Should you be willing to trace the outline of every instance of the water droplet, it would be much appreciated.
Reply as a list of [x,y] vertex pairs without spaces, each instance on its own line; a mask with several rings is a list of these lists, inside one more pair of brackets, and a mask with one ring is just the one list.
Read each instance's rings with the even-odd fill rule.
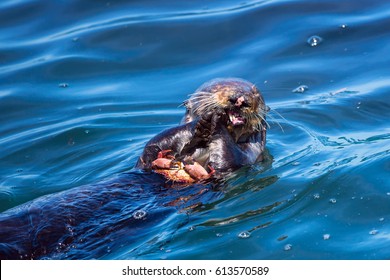
[[251,234],[249,232],[245,231],[244,231],[238,234],[239,239],[240,238],[244,238],[242,239],[249,238]]
[[216,233],[217,238],[218,237],[222,237],[223,235],[220,233]]
[[300,165],[300,162],[296,161],[292,163],[293,166],[297,166]]
[[307,42],[311,47],[315,47],[319,45],[323,40],[320,36],[315,35],[310,37],[309,37],[307,41]]
[[380,220],[378,221],[382,222],[386,219],[383,217],[382,217],[378,219]]
[[375,229],[372,230],[368,233],[371,235],[376,235],[379,231]]
[[291,91],[294,93],[302,93],[310,89],[309,88],[309,87],[305,85],[301,85],[299,86],[293,90]]
[[338,201],[334,198],[330,198],[332,199],[329,199],[329,202],[333,204],[334,204]]
[[348,27],[346,24],[342,24],[341,23],[340,28],[345,29]]
[[145,212],[147,211],[142,210],[138,210],[133,213],[133,218],[136,219],[141,219],[145,217],[147,213]]
[[190,231],[192,231],[196,229],[194,226],[191,226],[187,229]]
[[292,245],[291,244],[287,244],[284,246],[284,250],[287,251],[288,251],[292,249]]
[[72,38],[73,43],[74,42],[76,42],[80,39],[77,37],[76,37]]
[[314,200],[315,199],[319,199],[320,198],[320,194],[317,193],[313,195]]
[[324,234],[323,237],[324,240],[329,240],[330,238],[330,234]]
[[90,130],[85,130],[85,133],[88,134],[89,134]]
[[65,88],[69,87],[69,84],[67,83],[60,83],[58,86],[61,88]]
[[390,192],[387,192],[387,195],[390,196]]

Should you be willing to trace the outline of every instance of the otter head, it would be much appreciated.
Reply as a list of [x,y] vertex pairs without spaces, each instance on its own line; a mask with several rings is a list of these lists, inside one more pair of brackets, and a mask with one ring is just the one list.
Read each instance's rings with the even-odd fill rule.
[[204,114],[211,111],[223,111],[226,117],[223,120],[224,124],[237,142],[243,135],[250,135],[261,130],[265,129],[265,121],[266,107],[263,98],[255,85],[245,80],[234,78],[227,78],[225,79],[215,79],[204,84],[195,91],[185,103],[187,110],[186,114],[183,120],[186,123],[198,118]]

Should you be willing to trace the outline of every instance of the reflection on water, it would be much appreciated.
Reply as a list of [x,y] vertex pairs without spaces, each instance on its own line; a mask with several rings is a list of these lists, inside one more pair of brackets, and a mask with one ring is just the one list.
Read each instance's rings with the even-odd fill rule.
[[[36,251],[29,257],[51,259],[299,259],[388,259],[390,255],[389,237],[390,203],[389,171],[390,133],[387,121],[390,117],[388,44],[390,5],[385,1],[248,1],[240,3],[233,1],[213,2],[207,1],[162,3],[154,0],[105,2],[63,1],[3,1],[0,5],[1,30],[0,35],[0,144],[1,149],[0,192],[0,252],[12,251],[17,240],[27,240],[25,246]],[[168,184],[156,175],[146,174],[132,169],[146,142],[154,135],[177,124],[184,113],[180,103],[202,83],[215,77],[240,77],[255,83],[261,90],[269,107],[268,161],[236,171],[222,181],[211,184],[182,187]],[[33,237],[25,237],[18,229],[26,225],[33,226]]]

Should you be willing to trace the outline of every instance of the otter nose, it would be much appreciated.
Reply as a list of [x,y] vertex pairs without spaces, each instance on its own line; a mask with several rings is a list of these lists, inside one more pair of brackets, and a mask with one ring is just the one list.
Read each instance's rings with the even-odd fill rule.
[[234,106],[239,107],[244,106],[246,105],[246,101],[244,97],[245,96],[234,96],[229,99],[230,103],[232,103]]
[[238,98],[237,98],[234,104],[236,107],[242,107],[240,106],[244,105],[245,101],[245,98],[242,96]]
[[229,100],[231,104],[238,108],[243,107],[247,107],[249,106],[248,101],[245,96],[240,96],[234,95],[236,96],[232,96]]

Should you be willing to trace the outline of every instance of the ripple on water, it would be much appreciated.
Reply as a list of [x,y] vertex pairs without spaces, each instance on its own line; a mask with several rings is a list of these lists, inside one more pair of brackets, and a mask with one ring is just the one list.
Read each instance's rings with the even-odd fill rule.
[[242,231],[244,232],[240,232],[238,235],[239,238],[245,239],[250,237],[252,235],[247,231]]
[[316,47],[317,46],[321,43],[322,43],[323,39],[319,36],[318,35],[314,35],[312,36],[307,39],[307,43],[312,47]]
[[303,93],[309,90],[309,87],[306,85],[301,85],[291,91],[294,93]]
[[60,83],[58,86],[61,88],[68,88],[69,86],[69,84],[67,83]]
[[[168,242],[175,250],[168,255],[178,259],[198,259],[213,253],[212,258],[248,258],[250,251],[254,251],[251,257],[258,259],[294,257],[298,258],[361,257],[387,258],[389,250],[382,241],[387,229],[390,193],[386,179],[389,134],[384,134],[389,110],[386,101],[389,85],[387,52],[390,10],[385,0],[374,1],[368,9],[365,1],[346,0],[348,5],[335,5],[330,0],[318,5],[310,5],[309,1],[248,1],[242,4],[219,1],[202,10],[194,1],[189,4],[139,1],[118,1],[109,7],[105,3],[92,6],[79,1],[1,1],[0,12],[3,24],[0,45],[2,55],[0,95],[3,118],[1,122],[2,165],[0,185],[0,208],[10,207],[37,196],[90,182],[121,172],[134,163],[146,141],[165,127],[178,123],[184,110],[173,109],[201,83],[213,77],[231,75],[247,78],[260,86],[275,118],[284,127],[271,127],[267,138],[272,164],[255,172],[244,170],[235,182],[229,181],[218,191],[190,197],[203,205],[190,214],[154,215],[163,209],[167,191],[145,184],[145,190],[152,190],[145,198],[141,195],[134,200],[115,201],[112,207],[132,206],[124,214],[130,225],[128,241],[122,238],[122,219],[112,214],[106,223],[103,216],[96,214],[97,239],[81,233],[72,256],[83,258],[104,258],[121,256],[127,258],[168,258],[166,248],[159,254],[150,253]],[[298,222],[306,227],[318,222],[318,228],[309,228],[309,234],[294,235],[291,241],[284,233]],[[358,255],[349,248],[361,248],[362,239],[369,239],[370,245]],[[66,258],[68,250],[62,241],[56,246],[63,253],[53,258]],[[69,224],[65,230],[70,237],[79,230],[78,226]],[[99,234],[110,227],[110,245]],[[276,242],[277,250],[255,250]],[[344,236],[349,236],[348,246],[335,242]],[[340,237],[339,226],[350,224]],[[333,244],[324,251],[317,243]],[[189,198],[190,191],[174,190]],[[272,225],[264,223],[271,217],[276,221]],[[335,213],[354,214],[337,216],[336,221],[332,218]],[[172,238],[184,233],[191,238]],[[363,236],[352,237],[363,228]],[[110,255],[106,257],[98,254],[106,250]],[[368,189],[370,196],[360,198]],[[259,62],[263,71],[258,76]],[[371,103],[376,97],[384,100]],[[60,10],[67,16],[57,16]],[[355,215],[359,222],[350,221]],[[356,91],[346,91],[352,86]],[[291,185],[296,189],[290,194]],[[199,227],[189,226],[195,222]]]
[[143,219],[147,214],[147,212],[143,210],[138,210],[133,213],[133,218],[139,220],[139,219]]
[[371,235],[375,235],[379,233],[379,231],[375,229],[372,230],[368,233]]

